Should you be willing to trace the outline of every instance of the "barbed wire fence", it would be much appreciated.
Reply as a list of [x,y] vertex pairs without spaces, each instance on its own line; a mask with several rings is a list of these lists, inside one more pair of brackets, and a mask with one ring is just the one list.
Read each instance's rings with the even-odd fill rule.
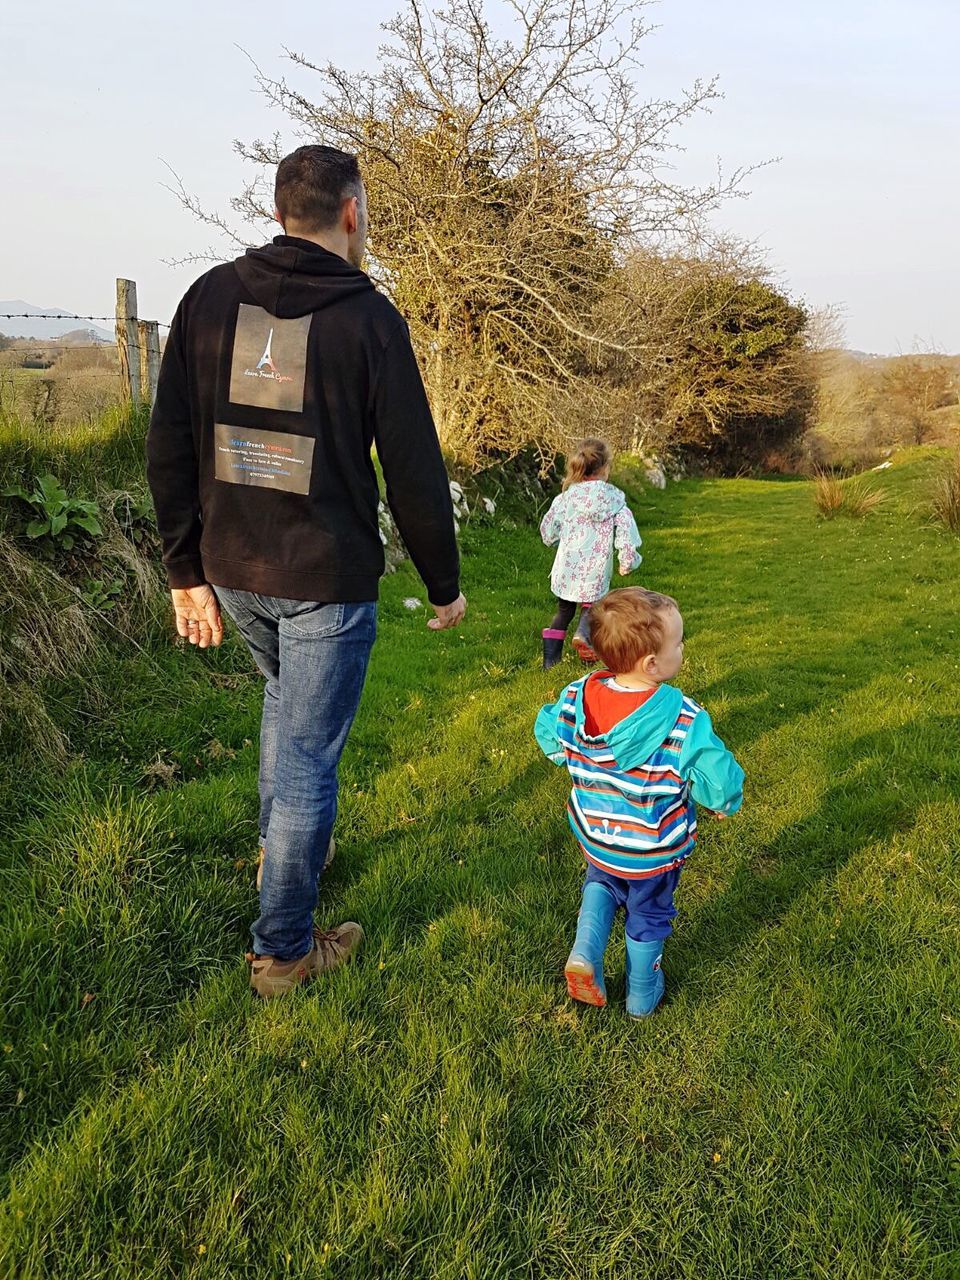
[[[115,316],[103,316],[83,315],[71,313],[52,312],[48,313],[40,312],[32,312],[28,313],[0,313],[0,319],[8,319],[13,318],[24,319],[91,320],[89,321],[115,322]],[[160,328],[171,328],[167,322],[157,322]],[[33,339],[24,339],[28,341]]]
[[[114,315],[87,315],[57,312],[22,312],[0,313],[0,333],[7,322],[17,320],[56,320],[81,327],[81,322],[113,325],[114,340],[71,340],[68,335],[49,339],[9,333],[0,356],[0,413],[25,414],[36,421],[52,423],[63,413],[97,413],[112,403],[151,407],[155,398],[160,359],[160,329],[170,330],[169,324],[139,318],[136,283],[119,277],[116,282],[116,310]],[[73,353],[83,353],[78,360],[72,360]]]
[[[88,343],[70,340],[66,341],[63,337],[51,338],[28,336],[6,333],[0,323],[0,332],[9,342],[8,350],[34,349],[80,350],[93,350],[106,351],[115,346],[115,339],[102,338]],[[11,319],[79,321],[112,321],[114,317],[89,315],[40,312],[30,313],[0,313],[0,322]],[[161,330],[165,329],[169,330],[170,325],[164,322],[157,322]]]

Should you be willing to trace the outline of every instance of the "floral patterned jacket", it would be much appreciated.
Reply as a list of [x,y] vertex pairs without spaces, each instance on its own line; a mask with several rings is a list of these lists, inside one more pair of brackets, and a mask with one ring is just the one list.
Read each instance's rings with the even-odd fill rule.
[[605,481],[587,480],[572,485],[554,499],[540,526],[541,537],[546,545],[559,545],[551,576],[551,588],[558,598],[579,603],[593,603],[609,591],[615,549],[618,554],[620,574],[626,574],[638,567],[643,559],[638,550],[641,540],[635,521],[622,491]]

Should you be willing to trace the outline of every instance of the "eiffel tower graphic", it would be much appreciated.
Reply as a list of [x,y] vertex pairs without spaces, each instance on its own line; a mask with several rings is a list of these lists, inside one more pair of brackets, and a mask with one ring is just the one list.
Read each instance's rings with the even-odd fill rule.
[[274,330],[271,326],[264,351],[256,367],[257,371],[267,368],[279,376],[279,371],[273,361],[271,354],[271,345]]

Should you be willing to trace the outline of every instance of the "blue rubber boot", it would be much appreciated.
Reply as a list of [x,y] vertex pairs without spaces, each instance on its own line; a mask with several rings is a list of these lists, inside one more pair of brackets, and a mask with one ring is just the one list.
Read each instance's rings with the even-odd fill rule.
[[637,941],[626,935],[626,978],[627,1012],[633,1019],[651,1016],[664,996],[665,981],[661,966],[663,940]]
[[584,887],[575,941],[565,967],[568,993],[572,999],[598,1007],[604,1007],[607,1002],[603,971],[603,956],[609,937],[616,909],[613,897],[603,885],[595,882],[588,882]]

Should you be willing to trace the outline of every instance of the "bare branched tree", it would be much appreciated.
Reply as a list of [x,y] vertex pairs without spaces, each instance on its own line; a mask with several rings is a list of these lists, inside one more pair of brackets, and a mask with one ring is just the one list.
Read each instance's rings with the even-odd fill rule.
[[[649,32],[645,0],[453,0],[433,9],[424,0],[404,0],[402,11],[390,24],[374,70],[354,74],[288,50],[298,82],[306,72],[316,77],[310,96],[290,81],[256,73],[261,91],[294,122],[298,139],[342,147],[359,154],[370,200],[370,269],[409,320],[444,445],[470,466],[532,446],[547,458],[576,430],[569,409],[596,393],[590,379],[600,351],[636,351],[637,339],[627,331],[614,336],[599,323],[598,304],[611,269],[639,245],[650,246],[686,230],[742,186],[743,169],[694,189],[672,181],[668,162],[677,126],[718,97],[715,81],[697,81],[675,101],[642,101],[637,87],[638,49]],[[273,213],[268,182],[256,179],[233,203],[234,210],[258,226]],[[283,155],[278,137],[237,147],[244,158],[270,170]],[[236,236],[219,215],[207,215],[182,191],[187,206],[216,230]]]
[[958,402],[958,385],[955,371],[941,353],[932,352],[926,353],[915,353],[887,360],[882,376],[881,387],[888,416],[900,425],[898,438],[906,443],[923,444],[934,434],[936,410]]

